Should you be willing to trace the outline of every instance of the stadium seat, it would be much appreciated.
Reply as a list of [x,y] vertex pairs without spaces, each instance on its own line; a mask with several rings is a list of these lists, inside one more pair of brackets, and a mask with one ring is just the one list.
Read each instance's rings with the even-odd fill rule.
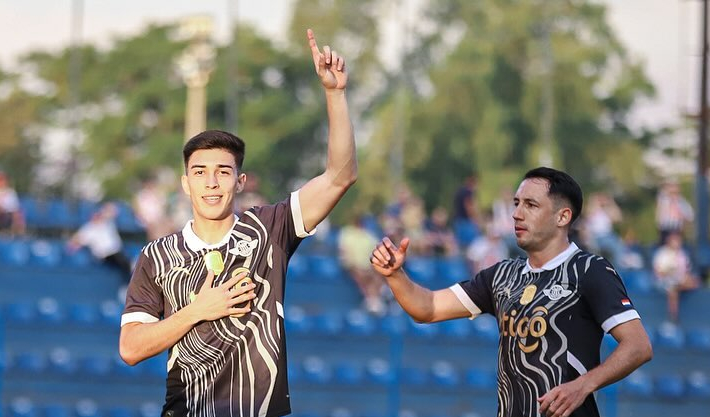
[[82,399],[76,402],[75,409],[76,417],[103,417],[100,412],[99,406],[94,400],[90,399]]
[[406,385],[413,386],[423,386],[428,384],[428,376],[427,372],[423,369],[419,367],[403,367],[400,371],[400,379],[401,383]]
[[79,368],[82,373],[89,376],[104,377],[108,375],[112,372],[112,362],[108,357],[98,354],[92,354],[79,359]]
[[468,320],[449,320],[441,323],[441,329],[443,333],[448,337],[455,339],[465,339],[469,337],[473,331],[473,327]]
[[139,417],[152,417],[159,416],[162,410],[162,406],[155,402],[143,402],[139,407]]
[[306,277],[308,273],[308,265],[307,260],[305,256],[300,254],[300,252],[296,252],[290,259],[288,264],[287,275],[287,280],[300,280]]
[[0,245],[0,259],[1,263],[10,266],[23,266],[28,264],[30,260],[30,245],[28,241],[24,240],[18,240],[4,241],[4,239]]
[[654,388],[652,379],[647,373],[642,370],[638,369],[632,373],[621,381],[621,386],[620,388],[623,393],[632,397],[641,398],[649,398],[652,396]]
[[683,348],[685,343],[685,337],[682,329],[673,323],[665,322],[657,327],[654,337],[654,347],[663,348],[671,350],[679,350]]
[[390,314],[381,318],[379,325],[380,329],[385,335],[394,336],[402,336],[407,332],[408,322],[410,320],[406,315],[402,314]]
[[359,414],[354,413],[352,410],[342,405],[335,408],[329,413],[329,417],[359,417]]
[[437,324],[425,323],[418,323],[413,320],[409,320],[409,333],[417,337],[430,339],[436,337],[439,332],[439,328]]
[[113,356],[113,362],[112,367],[116,375],[129,377],[132,378],[137,376],[141,374],[142,370],[141,367],[144,365],[133,366],[129,365],[123,361],[119,355]]
[[464,248],[469,246],[480,234],[480,230],[476,224],[470,221],[462,220],[458,220],[453,223],[453,231],[459,246]]
[[618,271],[628,291],[631,296],[638,294],[647,294],[653,291],[653,284],[654,278],[651,272],[646,269],[627,269],[622,271]]
[[87,303],[77,303],[71,305],[69,308],[68,316],[71,323],[80,326],[89,326],[97,324],[100,318],[100,314],[97,306]]
[[105,412],[106,417],[135,417],[135,413],[134,410],[128,407],[122,406],[114,406],[108,407],[106,414]]
[[375,332],[377,325],[375,320],[370,315],[363,311],[358,309],[353,309],[348,312],[345,318],[345,329],[348,333],[359,336],[370,335]]
[[397,374],[388,361],[380,358],[373,358],[366,363],[366,375],[371,382],[381,385],[389,385],[396,381],[397,377]]
[[54,403],[43,406],[44,416],[49,417],[73,417],[73,413],[70,407],[64,404],[58,403]]
[[656,377],[654,384],[654,393],[661,398],[671,400],[678,400],[682,398],[685,393],[685,386],[683,377],[676,374],[664,374]]
[[37,405],[30,399],[26,397],[16,397],[11,400],[9,404],[9,417],[35,417],[39,416],[39,411]]
[[98,261],[93,257],[88,248],[83,247],[71,252],[69,249],[65,249],[63,257],[64,263],[69,266],[80,267],[87,267],[93,265],[98,265]]
[[54,297],[42,297],[37,303],[38,318],[43,322],[55,325],[65,321],[66,316],[59,303]]
[[440,281],[448,285],[467,280],[471,278],[471,273],[465,260],[462,257],[456,256],[454,257],[444,257],[437,259],[437,273]]
[[700,371],[691,372],[687,379],[687,392],[689,397],[695,398],[706,399],[710,399],[710,378],[707,373]]
[[51,349],[48,356],[49,364],[49,370],[62,375],[73,375],[77,370],[78,365],[68,349],[61,347],[56,347]]
[[466,384],[471,387],[478,390],[495,390],[497,385],[497,380],[495,371],[484,369],[474,367],[467,369],[465,374]]
[[323,384],[328,383],[331,379],[331,369],[325,360],[317,356],[307,356],[302,363],[303,375],[304,380],[312,383]]
[[354,361],[346,360],[336,364],[334,371],[335,382],[345,385],[359,385],[364,379],[364,367],[359,363]]
[[47,368],[47,361],[44,355],[37,351],[23,351],[14,355],[12,362],[13,369],[14,369],[21,373],[40,374],[44,372]]
[[695,328],[693,329],[689,329],[686,335],[686,344],[687,348],[698,351],[705,352],[710,352],[710,328]]
[[472,333],[474,337],[484,341],[491,342],[497,342],[498,338],[498,325],[496,319],[492,315],[484,314],[479,316],[474,320],[471,323],[474,329]]
[[457,386],[459,384],[460,378],[456,369],[449,361],[439,360],[433,363],[430,370],[433,383],[439,386],[448,388]]
[[135,215],[130,205],[122,201],[115,202],[117,210],[117,215],[115,220],[118,231],[126,233],[140,233],[144,231],[144,229],[142,225]]
[[405,263],[404,268],[412,280],[419,283],[431,283],[437,276],[437,272],[436,261],[433,257],[413,256],[407,259]]
[[308,265],[308,270],[309,278],[321,280],[321,279],[337,281],[346,275],[346,272],[343,270],[337,257],[329,255],[322,255],[319,254],[315,255],[307,255]]
[[101,321],[106,324],[112,326],[118,326],[120,325],[122,310],[123,306],[113,300],[105,300],[99,305],[99,310]]
[[5,310],[5,316],[9,324],[24,325],[32,323],[37,319],[37,311],[35,303],[27,301],[16,301],[6,305]]
[[336,335],[342,332],[344,328],[344,321],[342,315],[338,311],[328,310],[314,317],[314,330],[320,334],[331,335]]
[[286,308],[285,321],[285,325],[287,332],[299,333],[303,334],[309,332],[311,329],[311,322],[304,309],[298,306],[291,306]]
[[44,239],[34,240],[30,245],[30,262],[35,266],[50,268],[60,265],[63,259],[64,246],[63,242]]
[[167,354],[165,353],[160,355],[152,357],[146,360],[141,363],[141,370],[143,374],[160,380],[164,380],[167,376]]

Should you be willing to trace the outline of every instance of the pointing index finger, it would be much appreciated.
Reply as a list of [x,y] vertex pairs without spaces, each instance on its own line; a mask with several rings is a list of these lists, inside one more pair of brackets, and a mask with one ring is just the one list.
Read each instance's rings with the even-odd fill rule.
[[307,36],[309,41],[309,45],[314,56],[319,55],[320,55],[320,53],[313,30],[309,28],[308,30],[307,28]]

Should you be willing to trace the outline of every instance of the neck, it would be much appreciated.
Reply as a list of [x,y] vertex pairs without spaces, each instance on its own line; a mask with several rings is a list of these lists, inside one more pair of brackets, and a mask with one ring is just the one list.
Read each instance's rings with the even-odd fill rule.
[[569,247],[570,243],[565,235],[564,239],[556,239],[544,248],[538,251],[531,251],[527,252],[528,257],[528,261],[531,267],[536,269],[541,267],[561,253]]
[[220,242],[231,229],[234,223],[234,216],[228,216],[227,218],[219,220],[211,220],[195,218],[192,224],[192,228],[195,234],[204,242],[209,245],[212,245]]

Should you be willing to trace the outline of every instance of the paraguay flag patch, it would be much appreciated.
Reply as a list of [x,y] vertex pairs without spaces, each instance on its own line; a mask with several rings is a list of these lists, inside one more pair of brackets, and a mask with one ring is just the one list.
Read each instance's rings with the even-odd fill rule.
[[621,299],[621,304],[624,306],[631,306],[631,301],[627,298],[623,298],[625,299]]

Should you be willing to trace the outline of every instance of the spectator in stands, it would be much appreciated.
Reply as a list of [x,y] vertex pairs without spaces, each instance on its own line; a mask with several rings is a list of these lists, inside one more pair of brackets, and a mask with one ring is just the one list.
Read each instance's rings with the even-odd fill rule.
[[345,91],[348,77],[344,59],[326,46],[321,53],[311,29],[307,32],[315,70],[324,89],[329,129],[325,171],[278,203],[252,208],[235,216],[234,201],[248,179],[242,170],[245,147],[243,140],[227,132],[211,130],[194,135],[183,147],[185,174],[181,177],[183,189],[191,201],[193,217],[181,231],[149,243],[142,251],[129,286],[121,322],[119,349],[123,361],[133,365],[169,349],[167,390],[161,416],[201,416],[205,417],[248,416],[278,417],[291,413],[286,367],[287,363],[284,321],[284,286],[288,261],[304,238],[311,235],[358,177],[355,144]]
[[476,175],[468,175],[456,192],[454,198],[454,221],[466,221],[478,224],[478,215],[477,196],[478,180]]
[[509,256],[509,251],[507,246],[499,234],[500,232],[493,227],[491,223],[487,223],[484,227],[484,234],[476,238],[469,246],[466,250],[466,257],[470,270],[474,274],[486,269],[503,260]]
[[427,253],[434,256],[440,256],[449,257],[458,254],[458,245],[454,234],[449,224],[449,215],[447,209],[441,206],[437,206],[432,212],[425,225],[424,240],[427,246]]
[[514,231],[514,225],[513,216],[514,206],[513,202],[514,196],[511,187],[503,187],[500,191],[497,197],[493,202],[491,206],[491,212],[490,225],[492,232],[498,235],[506,245],[509,253],[512,255],[518,255],[523,256],[524,252],[517,246]]
[[[373,267],[384,276],[396,299],[408,314],[418,322],[429,323],[464,317],[474,318],[484,313],[495,315],[499,323],[498,376],[499,416],[599,416],[593,392],[625,377],[652,357],[652,350],[648,336],[618,274],[604,258],[582,251],[568,239],[569,226],[577,219],[582,209],[582,192],[575,180],[565,173],[549,168],[536,168],[526,174],[515,194],[514,220],[517,243],[527,254],[527,258],[508,259],[480,272],[470,279],[441,290],[431,291],[411,281],[402,267],[405,262],[409,241],[406,237],[397,246],[385,236],[370,256]],[[602,363],[599,353],[604,332],[609,332],[619,344]]]
[[386,311],[386,305],[383,293],[384,279],[370,267],[369,258],[371,249],[377,242],[377,237],[371,234],[364,226],[362,216],[353,216],[353,221],[349,224],[342,227],[339,234],[338,245],[340,261],[358,287],[363,297],[363,304],[366,311],[381,317]]
[[151,241],[172,233],[174,228],[170,221],[166,221],[168,212],[167,207],[167,194],[154,177],[148,177],[143,180],[139,189],[132,201],[132,207],[137,218],[144,227],[146,232],[147,239]]
[[239,199],[236,203],[235,213],[241,213],[253,207],[262,206],[268,203],[261,193],[259,192],[260,184],[260,178],[254,173],[247,173],[248,180],[244,186],[244,190],[241,194]]
[[17,193],[10,185],[6,174],[0,170],[0,233],[8,232],[12,235],[23,235],[25,232],[25,221]]
[[681,233],[677,231],[670,231],[666,237],[666,242],[658,248],[653,257],[653,267],[656,279],[657,286],[665,292],[667,296],[667,309],[669,320],[677,324],[679,309],[679,292],[695,289],[699,287],[700,280],[694,275],[690,259],[683,247],[683,239]]
[[121,277],[128,283],[131,275],[131,263],[124,253],[122,252],[123,244],[115,223],[115,219],[117,215],[117,207],[112,203],[105,203],[92,215],[91,219],[72,235],[67,244],[70,251],[74,251],[86,246],[94,257],[110,267],[116,269],[121,273]]
[[685,225],[691,222],[694,218],[694,212],[692,207],[682,194],[678,183],[674,181],[668,181],[662,187],[657,195],[656,204],[656,221],[659,232],[659,245],[663,245],[668,234],[672,232],[683,232]]
[[592,194],[589,198],[586,214],[584,217],[585,223],[585,227],[591,248],[609,259],[613,262],[619,261],[624,252],[624,243],[614,230],[614,225],[620,223],[622,219],[622,211],[611,196],[603,192]]

